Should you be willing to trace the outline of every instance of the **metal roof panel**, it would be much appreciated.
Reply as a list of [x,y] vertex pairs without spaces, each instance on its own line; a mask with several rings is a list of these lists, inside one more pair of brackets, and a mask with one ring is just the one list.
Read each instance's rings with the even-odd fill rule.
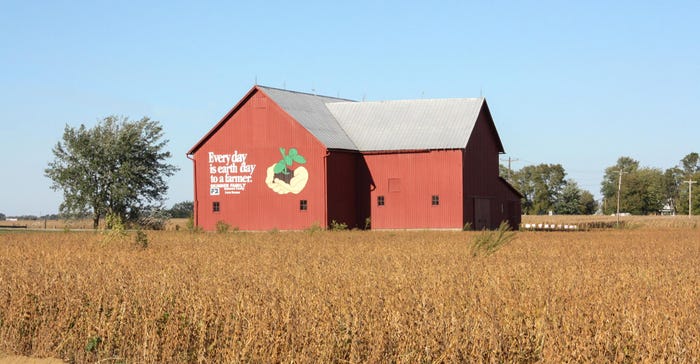
[[462,98],[460,99],[432,99],[362,102],[337,102],[325,104],[331,113],[355,144],[360,151],[378,151],[432,149],[458,149],[466,147],[481,108],[484,102],[484,98]]
[[340,125],[336,119],[329,111],[325,104],[338,102],[355,103],[349,100],[284,90],[262,86],[257,86],[261,90],[312,134],[328,148],[337,149],[358,150],[358,148]]

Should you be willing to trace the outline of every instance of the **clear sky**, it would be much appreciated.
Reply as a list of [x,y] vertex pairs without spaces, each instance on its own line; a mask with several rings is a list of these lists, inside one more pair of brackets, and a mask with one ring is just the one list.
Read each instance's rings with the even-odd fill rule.
[[147,115],[163,124],[174,164],[182,169],[171,178],[167,205],[193,198],[191,162],[184,155],[256,82],[264,85],[359,100],[465,97],[486,96],[507,154],[503,156],[518,159],[513,168],[542,163],[559,163],[581,187],[598,195],[604,169],[623,155],[639,160],[641,165],[665,169],[677,164],[687,153],[700,151],[700,1],[356,1],[346,2],[320,1],[187,1],[0,1],[0,212],[8,215],[57,213],[63,194],[52,191],[44,172],[66,124],[90,126],[105,116],[116,114],[138,119]]

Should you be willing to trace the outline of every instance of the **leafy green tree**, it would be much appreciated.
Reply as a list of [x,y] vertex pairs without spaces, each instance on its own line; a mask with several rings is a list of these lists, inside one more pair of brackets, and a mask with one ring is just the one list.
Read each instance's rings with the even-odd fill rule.
[[194,203],[191,201],[185,201],[174,204],[169,211],[171,218],[187,218],[193,215],[194,211]]
[[570,215],[581,214],[581,196],[582,192],[576,183],[576,182],[569,180],[564,187],[560,195],[556,201],[554,211],[557,214],[565,214]]
[[[678,166],[667,169],[664,175],[665,179],[665,186],[668,200],[674,210],[680,214],[686,214],[688,211],[688,185],[684,182],[690,180],[696,181],[700,180],[700,154],[693,152],[688,154],[680,160]],[[693,207],[693,214],[700,214],[700,197],[696,196],[700,194],[695,192],[698,185],[695,183],[694,188],[692,205]]]
[[685,156],[681,161],[680,166],[686,175],[691,175],[700,172],[700,156],[697,152],[692,152]]
[[635,173],[631,173],[626,180],[625,187],[621,194],[621,209],[624,208],[624,211],[637,215],[646,215],[659,213],[663,207],[666,201],[663,183],[664,179],[662,171],[657,168],[640,168]]
[[[676,212],[679,214],[688,214],[688,195],[689,193],[688,184],[684,182],[690,180],[696,181],[700,181],[700,171],[690,175],[685,176],[679,186],[679,194],[677,204],[677,208]],[[695,183],[692,187],[692,199],[691,203],[693,215],[700,215],[700,183]]]
[[623,179],[625,179],[628,174],[636,172],[639,167],[639,162],[629,157],[622,156],[618,159],[616,165],[606,168],[603,180],[601,183],[601,192],[605,200],[608,201],[603,212],[606,214],[616,212],[616,204],[619,176],[619,172],[623,170]]
[[681,193],[682,182],[684,173],[683,174],[683,170],[677,167],[673,167],[668,169],[664,172],[663,181],[663,185],[665,198],[665,202],[669,204],[670,208],[674,211],[678,211]]
[[592,193],[586,190],[582,190],[579,202],[580,202],[580,214],[589,215],[595,214],[597,212],[599,205],[595,199]]
[[523,213],[528,214],[545,214],[554,209],[554,205],[562,190],[566,184],[565,178],[566,174],[563,167],[559,164],[541,164],[537,165],[526,166],[512,174],[512,183],[515,188],[523,194],[523,198],[521,202]]
[[598,206],[592,194],[588,191],[582,190],[574,180],[567,180],[565,185],[556,200],[554,207],[555,214],[573,215],[592,214],[596,212]]
[[6,215],[2,213],[0,213],[0,221],[5,221],[6,219]]
[[168,141],[163,139],[163,131],[160,123],[145,117],[137,121],[131,121],[126,117],[110,116],[99,121],[93,128],[87,128],[82,124],[78,129],[66,125],[62,138],[53,149],[54,159],[45,170],[45,175],[53,181],[52,189],[63,191],[64,199],[60,206],[60,211],[66,215],[84,214],[88,213],[92,216],[94,228],[98,228],[100,219],[109,214],[119,216],[124,221],[136,221],[141,211],[161,205],[168,188],[165,178],[173,175],[178,168],[165,162],[171,156],[169,152],[164,150]]
[[601,192],[607,201],[604,213],[616,213],[618,187],[620,175],[619,170],[623,171],[620,193],[620,211],[638,215],[654,214],[659,212],[667,201],[667,190],[665,173],[657,168],[639,168],[639,162],[628,157],[621,157],[615,166],[606,168],[604,179],[601,185]]

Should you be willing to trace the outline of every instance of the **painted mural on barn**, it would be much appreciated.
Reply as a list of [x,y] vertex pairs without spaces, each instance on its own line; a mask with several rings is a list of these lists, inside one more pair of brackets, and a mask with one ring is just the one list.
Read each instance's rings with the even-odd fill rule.
[[[273,191],[279,194],[285,194],[289,193],[298,194],[304,189],[309,178],[309,174],[307,169],[301,165],[306,163],[306,159],[298,153],[297,148],[290,148],[288,154],[285,148],[279,148],[282,158],[267,168],[267,172],[265,181],[268,187]],[[296,166],[296,168],[291,167]]]

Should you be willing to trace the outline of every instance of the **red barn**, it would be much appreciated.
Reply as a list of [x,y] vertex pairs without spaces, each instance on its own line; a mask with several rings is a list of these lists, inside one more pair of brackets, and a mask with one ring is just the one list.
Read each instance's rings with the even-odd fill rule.
[[187,154],[194,164],[195,224],[211,231],[219,221],[244,230],[301,229],[312,226],[329,227],[333,221],[353,227],[380,229],[461,229],[466,223],[477,229],[497,227],[502,220],[517,228],[520,222],[520,194],[499,176],[499,156],[504,150],[484,98],[406,100],[371,102],[358,102],[255,85]]

